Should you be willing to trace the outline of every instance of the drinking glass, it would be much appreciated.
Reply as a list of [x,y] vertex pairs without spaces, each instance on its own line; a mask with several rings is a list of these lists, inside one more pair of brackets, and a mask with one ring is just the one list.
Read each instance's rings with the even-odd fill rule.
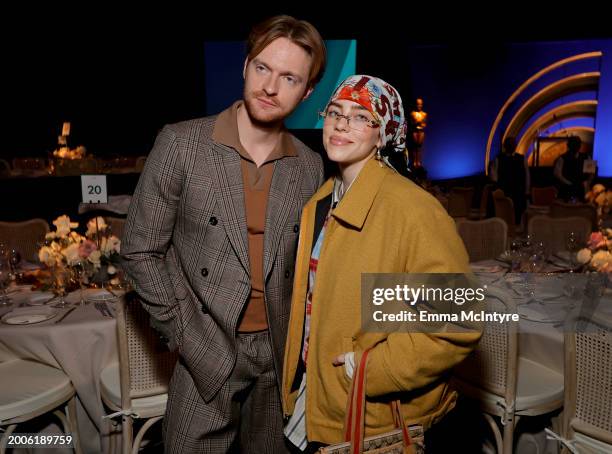
[[0,307],[5,307],[11,305],[11,301],[7,294],[7,287],[9,286],[11,279],[11,274],[10,265],[8,261],[4,258],[0,256]]
[[68,285],[70,278],[70,271],[63,267],[54,267],[52,270],[52,277],[53,281],[52,290],[58,299],[59,300],[50,305],[57,308],[64,308],[67,304],[65,300],[66,293],[67,293],[66,289]]
[[580,247],[577,235],[573,232],[570,232],[566,239],[566,249],[569,253],[570,273],[574,272],[574,268],[576,267],[576,255]]

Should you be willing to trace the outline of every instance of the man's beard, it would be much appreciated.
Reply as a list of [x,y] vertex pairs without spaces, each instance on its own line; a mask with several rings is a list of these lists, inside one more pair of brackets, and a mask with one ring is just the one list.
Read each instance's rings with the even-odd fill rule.
[[[262,92],[252,92],[248,94],[244,92],[244,104],[251,121],[255,124],[262,127],[271,127],[283,122],[290,112],[286,112],[279,106],[278,102],[272,99]],[[257,98],[261,98],[277,105],[273,112],[267,112],[257,105]]]

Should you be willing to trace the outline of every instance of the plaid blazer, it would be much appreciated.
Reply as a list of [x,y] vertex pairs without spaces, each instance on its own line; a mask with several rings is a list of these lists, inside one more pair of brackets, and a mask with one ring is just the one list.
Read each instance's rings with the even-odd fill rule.
[[[151,317],[151,325],[160,332],[171,349],[176,348],[193,378],[199,393],[206,402],[212,399],[229,376],[235,361],[235,336],[239,319],[250,293],[250,273],[243,185],[239,154],[232,148],[212,141],[216,115],[166,126],[160,133],[148,158],[130,206],[121,246],[124,270]],[[268,199],[264,243],[265,300],[279,387],[289,315],[300,214],[303,206],[323,182],[322,158],[294,137],[298,157],[286,157],[276,161]]]

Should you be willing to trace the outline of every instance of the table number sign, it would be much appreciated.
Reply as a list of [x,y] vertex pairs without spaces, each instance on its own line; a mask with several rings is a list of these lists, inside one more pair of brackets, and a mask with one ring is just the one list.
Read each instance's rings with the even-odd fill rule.
[[81,175],[82,197],[83,203],[108,203],[107,186],[107,180],[106,175]]

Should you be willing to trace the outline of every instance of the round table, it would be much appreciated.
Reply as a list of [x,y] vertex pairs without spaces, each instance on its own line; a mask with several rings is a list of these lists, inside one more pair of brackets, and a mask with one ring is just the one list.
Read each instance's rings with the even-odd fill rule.
[[[100,453],[107,443],[106,438],[101,444],[101,435],[107,435],[110,429],[110,424],[102,418],[104,410],[100,395],[100,373],[107,364],[117,361],[116,322],[112,316],[102,314],[95,303],[78,304],[81,293],[77,291],[67,296],[66,301],[72,303],[58,310],[58,315],[46,321],[24,325],[10,325],[0,321],[0,362],[12,358],[31,359],[61,369],[69,376],[77,393],[77,418],[81,435],[81,442],[84,452],[93,453]],[[30,311],[39,306],[27,307],[28,301],[38,293],[27,291],[13,292],[10,296],[14,303],[10,308],[0,306],[0,317],[10,311]],[[100,290],[85,290],[84,297],[90,297]],[[66,317],[56,323],[62,315],[72,307],[76,307]],[[113,315],[112,303],[106,303]]]

